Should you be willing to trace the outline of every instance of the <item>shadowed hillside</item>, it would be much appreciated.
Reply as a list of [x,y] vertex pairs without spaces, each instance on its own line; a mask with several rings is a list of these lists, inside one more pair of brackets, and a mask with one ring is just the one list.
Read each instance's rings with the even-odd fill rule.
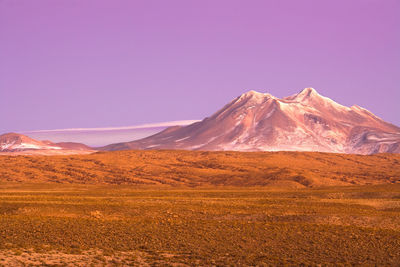
[[86,155],[50,156],[0,156],[0,181],[75,183],[86,184],[100,183],[115,184],[161,185],[182,186],[250,186],[301,187],[336,186],[336,185],[400,183],[400,155],[392,154],[378,154],[369,156],[304,152],[212,152],[190,151],[120,151],[116,152],[102,152]]

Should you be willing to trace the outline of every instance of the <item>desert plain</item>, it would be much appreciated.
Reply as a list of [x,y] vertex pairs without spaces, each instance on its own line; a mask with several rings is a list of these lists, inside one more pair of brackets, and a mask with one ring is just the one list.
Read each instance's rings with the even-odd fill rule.
[[165,150],[167,151],[134,151],[100,152],[87,155],[42,156],[38,155],[0,155],[0,266],[40,265],[45,266],[135,265],[140,266],[296,266],[300,265],[313,266],[400,266],[400,154],[353,155],[307,152],[214,152]]

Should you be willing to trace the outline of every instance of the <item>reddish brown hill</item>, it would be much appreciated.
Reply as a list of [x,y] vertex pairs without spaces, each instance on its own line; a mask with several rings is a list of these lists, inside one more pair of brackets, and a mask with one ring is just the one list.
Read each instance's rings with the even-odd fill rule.
[[0,181],[41,182],[74,183],[90,183],[129,184],[183,186],[262,186],[287,187],[307,187],[366,184],[400,183],[400,154],[355,155],[308,152],[221,152],[181,151],[118,151],[116,152],[100,152],[87,155],[55,156],[0,156]]

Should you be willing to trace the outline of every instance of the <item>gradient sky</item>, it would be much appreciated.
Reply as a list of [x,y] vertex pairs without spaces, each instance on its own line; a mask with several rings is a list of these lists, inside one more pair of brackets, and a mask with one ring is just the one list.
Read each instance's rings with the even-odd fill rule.
[[293,94],[306,87],[315,87],[319,93],[345,105],[357,104],[368,109],[389,122],[400,125],[400,0],[291,0],[241,0],[158,1],[148,0],[0,0],[0,132],[68,128],[122,126],[174,120],[201,119],[210,115],[235,97],[251,89],[283,97]]

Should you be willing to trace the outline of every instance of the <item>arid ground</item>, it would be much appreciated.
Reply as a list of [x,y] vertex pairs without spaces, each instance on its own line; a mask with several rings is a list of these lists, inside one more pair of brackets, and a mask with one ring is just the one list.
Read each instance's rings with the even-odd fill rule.
[[10,181],[40,183],[44,183],[113,184],[152,185],[172,187],[237,186],[265,186],[281,188],[297,188],[312,187],[400,183],[400,154],[355,155],[311,152],[213,152],[191,151],[130,151],[100,152],[87,155],[41,156],[37,155],[33,156],[24,155],[14,156],[0,155],[0,181]]
[[323,265],[400,266],[400,172],[399,167],[400,155],[383,154],[371,156],[289,152],[267,153],[156,151],[124,151],[71,156],[0,156],[0,265],[9,266],[30,265],[119,265],[218,265]]

